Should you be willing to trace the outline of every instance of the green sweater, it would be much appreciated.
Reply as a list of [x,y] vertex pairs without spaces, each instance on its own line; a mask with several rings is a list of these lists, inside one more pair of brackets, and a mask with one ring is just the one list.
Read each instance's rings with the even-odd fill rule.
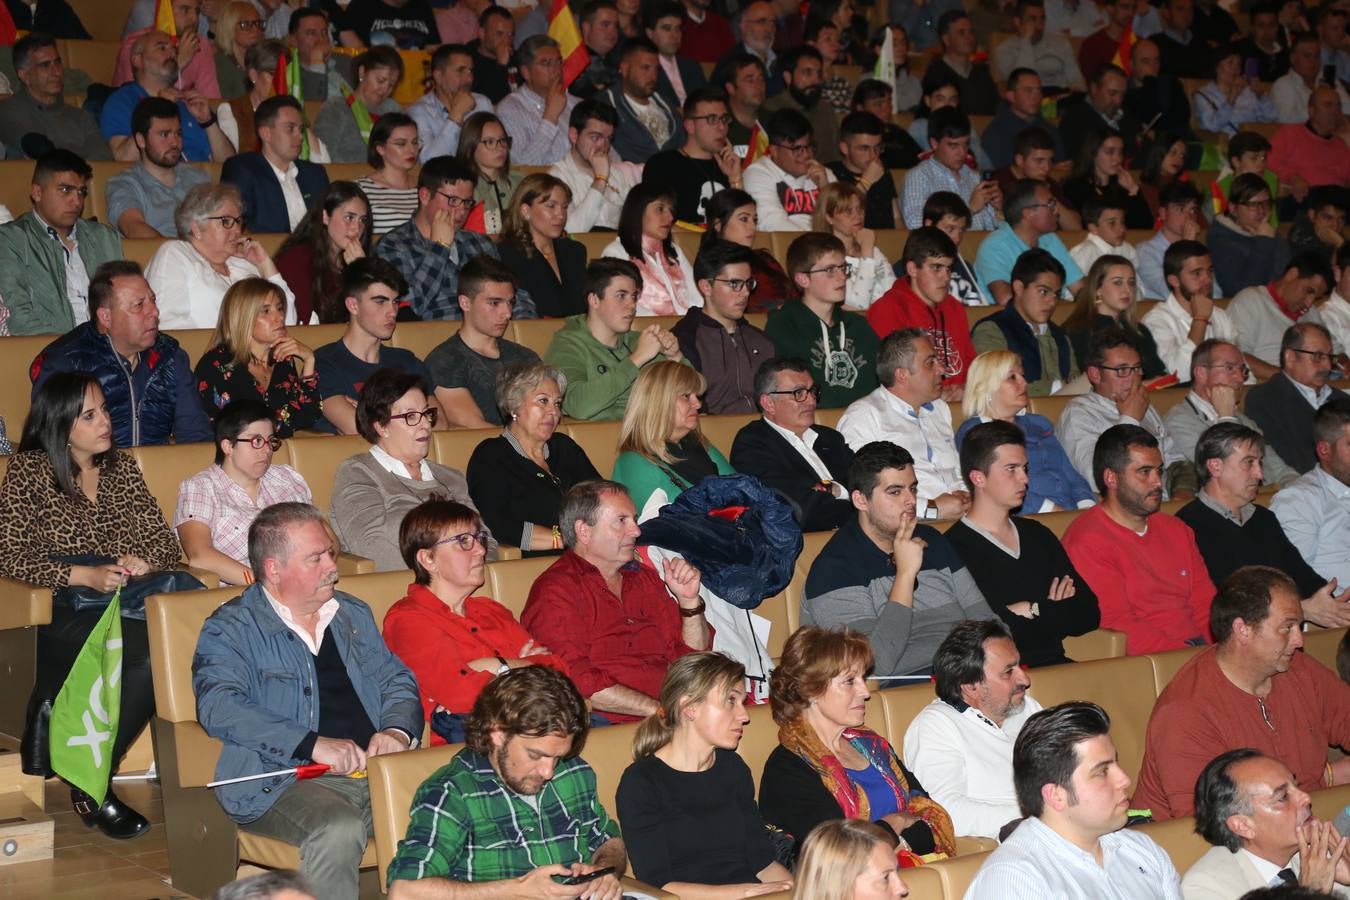
[[[684,488],[676,483],[668,473],[668,467],[659,466],[647,458],[633,451],[625,451],[617,457],[613,472],[613,479],[627,487],[639,515],[639,520],[643,519],[644,507],[655,491],[664,491],[666,504],[681,494]],[[708,454],[716,466],[719,475],[737,474],[727,459],[715,446],[709,443],[707,447]]]
[[[564,327],[557,332],[544,356],[544,361],[562,369],[568,382],[563,405],[565,414],[577,419],[598,420],[615,420],[623,417],[630,389],[640,370],[629,358],[637,344],[641,331],[637,329],[620,336],[618,345],[612,348],[600,343],[590,332],[586,324],[586,313],[567,317]],[[652,361],[664,358],[659,355]]]
[[[11,334],[62,334],[74,328],[76,324],[67,292],[65,258],[60,243],[49,235],[31,210],[11,222],[0,226],[0,296],[10,312],[7,324]],[[123,259],[121,238],[114,228],[90,220],[78,220],[74,229],[77,251],[91,280],[101,263]]]
[[876,364],[880,341],[864,316],[836,308],[833,323],[827,326],[830,352],[840,352],[840,322],[844,327],[844,350],[852,365],[838,364],[831,373],[826,371],[826,349],[822,344],[821,319],[799,300],[791,300],[769,314],[765,331],[773,343],[778,358],[791,357],[805,360],[821,393],[818,405],[823,408],[845,407],[855,400],[868,394],[878,386]]

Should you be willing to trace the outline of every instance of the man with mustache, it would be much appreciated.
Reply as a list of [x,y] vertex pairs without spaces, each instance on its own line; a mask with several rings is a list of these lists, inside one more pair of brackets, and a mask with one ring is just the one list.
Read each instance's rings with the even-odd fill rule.
[[1063,543],[1074,566],[1097,596],[1102,628],[1124,631],[1127,640],[1126,653],[1132,655],[1206,644],[1210,638],[1210,607],[1215,591],[1190,529],[1181,520],[1160,511],[1163,495],[1163,457],[1156,437],[1138,424],[1118,424],[1106,430],[1097,441],[1093,457],[1094,480],[1103,502],[1079,514],[1064,535]]
[[1332,369],[1333,345],[1328,330],[1321,323],[1301,322],[1285,330],[1279,353],[1280,371],[1268,380],[1250,389],[1245,402],[1245,411],[1260,428],[1280,457],[1300,473],[1308,473],[1318,465],[1313,435],[1313,419],[1316,411],[1332,398],[1345,399],[1347,395],[1329,384]]
[[1327,748],[1350,742],[1350,687],[1330,670],[1300,650],[1303,645],[1302,610],[1298,588],[1286,574],[1266,566],[1247,566],[1231,575],[1215,598],[1209,616],[1216,644],[1195,654],[1173,677],[1155,702],[1146,733],[1144,755],[1132,807],[1151,810],[1155,819],[1179,818],[1196,812],[1196,781],[1207,764],[1222,752],[1247,746],[1283,762],[1294,776],[1291,783],[1304,793],[1350,780],[1350,757],[1328,763]]
[[199,720],[206,732],[225,744],[215,772],[220,779],[254,775],[313,762],[329,766],[326,775],[302,781],[283,775],[218,787],[214,794],[228,815],[246,831],[294,844],[300,849],[301,871],[320,897],[356,900],[360,860],[373,831],[368,780],[347,776],[367,770],[367,758],[417,747],[424,724],[414,675],[386,646],[368,605],[337,590],[336,549],[321,512],[310,504],[292,502],[272,505],[260,513],[249,529],[249,563],[256,581],[238,597],[220,607],[204,623],[193,659],[193,685]]
[[905,764],[921,780],[928,794],[948,811],[958,834],[997,838],[1004,825],[1020,817],[1013,780],[1012,759],[1013,744],[1029,716],[1041,710],[1041,705],[1029,695],[1030,679],[1022,667],[1018,648],[1006,626],[997,620],[960,622],[940,645],[934,658],[934,675],[937,698],[917,713],[905,733],[903,744]]
[[781,55],[779,70],[786,89],[763,104],[766,112],[771,113],[784,109],[794,109],[804,114],[811,123],[818,160],[826,165],[839,159],[839,127],[838,118],[829,102],[822,100],[822,89],[824,60],[818,49],[808,45],[801,45]]

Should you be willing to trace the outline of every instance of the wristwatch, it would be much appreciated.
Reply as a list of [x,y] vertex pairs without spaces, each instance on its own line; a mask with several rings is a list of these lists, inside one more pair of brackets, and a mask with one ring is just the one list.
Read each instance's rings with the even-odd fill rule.
[[926,519],[936,520],[938,517],[938,510],[935,504],[930,502],[926,507],[923,514],[923,518]]
[[508,673],[511,669],[505,658],[498,656],[495,658],[499,661],[499,666],[495,673],[499,676]]

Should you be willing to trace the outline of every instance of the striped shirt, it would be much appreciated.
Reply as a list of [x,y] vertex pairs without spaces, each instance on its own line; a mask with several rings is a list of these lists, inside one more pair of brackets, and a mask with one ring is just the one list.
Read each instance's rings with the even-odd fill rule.
[[370,201],[372,222],[371,231],[372,235],[382,235],[412,218],[418,207],[418,191],[416,187],[401,189],[386,187],[378,183],[369,175],[356,180],[357,185],[361,187]]
[[412,803],[409,826],[388,868],[388,881],[446,878],[459,882],[487,882],[515,878],[544,865],[589,862],[604,843],[620,836],[619,826],[608,815],[597,798],[595,773],[580,757],[559,761],[552,777],[536,795],[524,796],[506,787],[485,756],[467,748],[458,752],[451,762],[431,775],[419,788]]

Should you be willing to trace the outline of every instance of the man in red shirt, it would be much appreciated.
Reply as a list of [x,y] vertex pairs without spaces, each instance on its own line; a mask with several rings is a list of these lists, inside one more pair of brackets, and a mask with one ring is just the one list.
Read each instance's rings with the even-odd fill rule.
[[1226,751],[1247,746],[1286,764],[1303,792],[1350,781],[1350,757],[1327,763],[1328,746],[1350,746],[1350,688],[1333,672],[1298,650],[1303,646],[1301,597],[1293,580],[1279,570],[1259,565],[1240,568],[1224,583],[1209,613],[1216,646],[1200,651],[1176,673],[1155,703],[1146,734],[1144,758],[1132,806],[1151,810],[1156,820],[1192,815],[1197,777],[1212,759]]
[[946,373],[943,383],[942,400],[955,403],[962,398],[968,368],[976,353],[970,334],[965,308],[949,291],[951,272],[958,248],[941,229],[932,226],[916,229],[909,234],[902,256],[907,275],[900,279],[867,310],[867,320],[881,339],[896,331],[911,327],[924,329],[932,341],[939,364]]
[[637,562],[634,553],[639,532],[634,504],[622,483],[594,479],[574,486],[564,498],[559,520],[562,540],[568,550],[535,580],[520,621],[536,640],[566,662],[577,686],[595,710],[614,722],[633,721],[656,712],[660,688],[669,664],[684,654],[711,648],[713,630],[704,617],[700,572],[680,557],[663,563],[664,577]]
[[1347,140],[1350,124],[1342,112],[1337,92],[1329,86],[1319,85],[1313,89],[1308,101],[1309,117],[1306,123],[1282,125],[1272,140],[1267,165],[1279,178],[1282,187],[1300,204],[1305,200],[1311,187],[1322,185],[1350,185],[1350,145]]
[[711,0],[681,0],[685,12],[682,39],[678,55],[703,63],[708,62],[715,63],[732,50],[736,42],[730,24],[726,18],[710,9]]
[[1066,531],[1063,544],[1073,564],[1097,596],[1102,628],[1124,631],[1127,636],[1126,654],[1139,655],[1208,642],[1210,607],[1215,592],[1191,529],[1174,516],[1161,512],[1163,462],[1157,439],[1140,425],[1116,424],[1102,433],[1093,453],[1093,476],[1103,502],[1079,515]]

